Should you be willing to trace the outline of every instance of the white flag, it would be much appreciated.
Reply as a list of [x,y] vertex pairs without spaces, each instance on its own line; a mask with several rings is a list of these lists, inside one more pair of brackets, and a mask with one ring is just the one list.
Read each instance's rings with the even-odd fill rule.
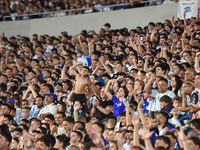
[[190,19],[192,17],[196,17],[198,10],[198,0],[179,0],[178,7],[178,13],[177,17],[181,18],[179,19],[184,19],[183,15],[185,11],[186,13],[186,19]]

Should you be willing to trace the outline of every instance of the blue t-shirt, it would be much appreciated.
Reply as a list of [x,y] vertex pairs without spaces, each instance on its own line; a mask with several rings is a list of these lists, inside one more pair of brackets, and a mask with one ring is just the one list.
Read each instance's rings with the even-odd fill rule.
[[[113,95],[112,99],[110,100],[114,103],[113,108],[113,116],[116,117],[120,116],[121,113],[125,111],[125,106],[122,100],[121,103],[117,97]],[[127,101],[127,99],[124,100]]]

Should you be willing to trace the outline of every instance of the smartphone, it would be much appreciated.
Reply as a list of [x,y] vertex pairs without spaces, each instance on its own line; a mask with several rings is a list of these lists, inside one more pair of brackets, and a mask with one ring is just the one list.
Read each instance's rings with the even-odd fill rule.
[[140,35],[139,40],[143,40],[143,37],[141,36]]

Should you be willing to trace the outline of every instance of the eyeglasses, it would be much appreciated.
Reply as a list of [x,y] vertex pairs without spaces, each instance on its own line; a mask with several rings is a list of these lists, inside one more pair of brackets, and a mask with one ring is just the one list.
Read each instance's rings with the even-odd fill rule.
[[126,130],[126,133],[133,133],[135,131],[131,130]]

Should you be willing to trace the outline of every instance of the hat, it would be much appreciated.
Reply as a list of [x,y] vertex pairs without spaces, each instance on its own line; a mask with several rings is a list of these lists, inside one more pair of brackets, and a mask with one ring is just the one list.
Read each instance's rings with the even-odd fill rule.
[[63,97],[68,97],[69,95],[70,94],[67,93],[63,94],[62,98]]
[[54,93],[50,92],[47,92],[45,96],[50,96],[53,100],[55,98]]
[[14,105],[14,99],[11,97],[9,97],[9,99],[8,97],[6,101]]
[[58,81],[55,83],[55,87],[58,83],[62,88],[62,83]]
[[101,77],[95,79],[104,84],[105,84],[105,80],[104,82],[103,78],[99,78]]

